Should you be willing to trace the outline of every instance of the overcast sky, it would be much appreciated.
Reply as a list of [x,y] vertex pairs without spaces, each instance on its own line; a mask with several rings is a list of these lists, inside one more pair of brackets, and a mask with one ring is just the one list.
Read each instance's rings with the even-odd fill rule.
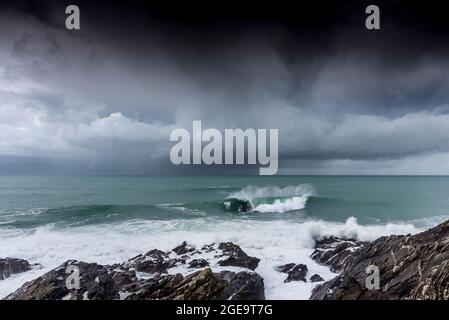
[[[365,29],[366,5],[363,1],[319,3],[312,7],[292,7],[279,3],[248,2],[246,6],[216,3],[186,4],[182,7],[145,5],[142,1],[60,1],[0,1],[0,174],[171,174],[258,173],[258,167],[175,167],[169,162],[170,132],[175,128],[191,128],[193,120],[201,120],[204,128],[279,128],[280,174],[449,174],[449,23],[443,10],[430,2],[416,6],[407,1],[378,1],[381,13],[381,30],[369,31]],[[81,11],[81,31],[65,30],[65,7],[69,4],[79,4]]]

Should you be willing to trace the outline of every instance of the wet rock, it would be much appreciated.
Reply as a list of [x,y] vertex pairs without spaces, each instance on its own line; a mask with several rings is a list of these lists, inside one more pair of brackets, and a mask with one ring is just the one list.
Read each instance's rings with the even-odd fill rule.
[[133,270],[121,270],[118,272],[113,272],[112,274],[112,278],[119,288],[127,288],[128,286],[132,286],[137,280],[136,272]]
[[187,253],[195,251],[195,247],[188,245],[186,241],[185,240],[182,244],[171,250],[174,252],[179,255],[183,255]]
[[189,268],[201,268],[205,267],[209,265],[208,261],[204,259],[195,259],[189,262]]
[[3,280],[9,277],[13,274],[21,273],[27,271],[31,269],[31,266],[29,262],[23,259],[7,258],[3,259],[0,259],[0,280]]
[[329,266],[332,272],[338,272],[342,270],[348,261],[348,259],[353,253],[368,243],[363,242],[352,239],[345,239],[334,237],[329,237],[323,239],[317,240],[315,244],[315,250],[310,257],[317,262],[324,265]]
[[[173,254],[154,249],[145,254],[139,255],[123,263],[110,266],[105,266],[93,263],[88,263],[72,260],[68,261],[57,268],[26,284],[5,298],[12,300],[102,300],[129,299],[185,299],[190,300],[213,299],[265,299],[263,279],[254,272],[238,272],[224,271],[214,274],[211,269],[207,268],[184,277],[180,274],[172,275],[167,275],[167,269],[189,261],[189,265],[184,267],[203,268],[209,265],[209,261],[203,258],[193,259],[191,258],[202,252],[194,251],[177,258],[173,258]],[[214,247],[213,251],[222,251],[220,257],[225,256],[230,264],[250,268],[256,268],[259,259],[247,256],[239,247],[231,243],[225,243],[220,250]],[[71,274],[66,272],[69,266],[79,268],[79,287],[67,286],[66,281]]]
[[315,274],[310,277],[310,281],[313,283],[317,282],[321,282],[325,280],[320,276],[321,275]]
[[169,254],[160,250],[154,249],[143,255],[139,255],[126,262],[121,265],[121,268],[125,270],[134,269],[139,272],[151,273],[167,273],[167,269],[172,267],[176,265],[177,261],[178,260],[170,259]]
[[[119,289],[112,277],[110,267],[100,265],[93,263],[87,263],[76,261],[68,261],[55,269],[32,281],[27,283],[18,290],[5,298],[8,300],[56,300],[69,299],[73,300],[92,299],[105,300],[116,299],[120,296],[118,293]],[[79,289],[75,289],[76,282],[69,281],[69,288],[66,282],[70,273],[66,273],[68,265],[78,267],[80,276],[79,281]]]
[[141,287],[139,292],[129,296],[128,299],[133,300],[215,300],[244,300],[242,299],[259,300],[264,299],[264,289],[263,280],[258,274],[243,272],[237,273],[226,271],[219,273],[214,273],[208,268],[185,277],[179,274],[166,276],[159,278],[149,280]]
[[206,252],[206,253],[210,252],[215,251],[214,244],[210,244],[208,245],[204,245],[201,249],[202,252]]
[[217,263],[221,266],[231,266],[242,267],[247,268],[251,270],[255,270],[260,262],[260,259],[253,257],[247,255],[239,246],[229,242],[225,243],[220,243],[218,249],[222,250],[223,254],[229,258],[220,261]]
[[287,272],[288,276],[286,280],[283,282],[300,281],[306,282],[306,277],[308,270],[307,266],[303,264],[299,264],[297,265]]
[[282,265],[276,268],[277,272],[285,273],[289,276],[284,280],[284,282],[299,281],[307,282],[306,277],[308,270],[307,266],[303,264],[288,263],[289,264]]
[[351,277],[341,277],[339,276],[325,283],[314,288],[312,294],[311,299],[314,300],[389,300],[394,297],[387,296],[389,295],[379,290],[369,290],[366,288],[355,279]]
[[[449,300],[449,220],[434,228],[416,235],[382,237],[366,245],[349,256],[343,266],[339,276],[315,288],[312,294],[311,299],[434,299]],[[373,265],[379,267],[380,290],[366,288],[366,268]]]
[[218,298],[221,300],[265,300],[264,287],[264,282],[262,278],[258,274],[254,273],[242,272],[236,273],[228,271],[223,271],[217,275],[226,283],[225,287],[223,291]]
[[297,264],[293,263],[290,263],[276,267],[276,271],[283,273],[288,273],[288,271],[289,271]]

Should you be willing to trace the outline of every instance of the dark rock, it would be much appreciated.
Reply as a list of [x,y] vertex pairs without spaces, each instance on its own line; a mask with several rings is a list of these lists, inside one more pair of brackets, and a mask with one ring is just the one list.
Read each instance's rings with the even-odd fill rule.
[[121,268],[125,270],[134,269],[139,272],[152,273],[167,273],[167,269],[175,266],[178,260],[170,259],[168,254],[160,250],[155,249],[150,251],[144,255],[139,255],[135,257],[121,265]]
[[[110,274],[104,273],[106,274],[101,274],[97,277],[95,281],[91,282],[86,286],[87,292],[87,298],[90,300],[111,300],[119,298],[119,294],[120,288],[114,280],[114,278]],[[79,298],[82,299],[82,296]]]
[[[253,272],[236,272],[224,271],[215,274],[208,268],[185,277],[179,274],[175,275],[166,275],[167,269],[186,261],[179,258],[171,259],[168,253],[158,250],[152,250],[144,255],[139,255],[123,263],[107,266],[70,260],[59,267],[24,285],[15,292],[5,298],[11,300],[59,300],[63,299],[80,300],[145,299],[185,299],[190,300],[213,299],[237,299],[241,300],[248,299],[254,300],[265,299],[263,279],[257,274]],[[256,267],[259,260],[246,255],[239,247],[232,244],[225,244],[222,251],[241,266]],[[79,270],[80,279],[79,288],[67,288],[66,281],[70,275],[66,271],[68,266],[76,266]],[[190,261],[189,267],[205,267],[210,263],[204,259],[195,259]],[[151,274],[149,278],[138,278],[136,271]]]
[[209,264],[207,260],[203,259],[195,259],[189,262],[189,268],[202,268],[208,266],[209,266]]
[[242,272],[236,273],[228,271],[223,271],[217,275],[226,283],[225,287],[223,291],[217,299],[224,300],[265,300],[264,287],[264,283],[262,277],[255,273]]
[[325,283],[314,288],[312,294],[311,299],[316,300],[388,300],[393,299],[383,292],[378,290],[369,290],[362,286],[358,281],[353,278],[349,277],[341,277],[339,276]]
[[294,263],[290,263],[276,267],[276,269],[275,270],[282,273],[288,273],[288,271],[289,271],[294,267],[295,267],[296,264]]
[[213,273],[209,267],[184,278],[181,274],[165,276],[160,278],[148,280],[138,293],[132,294],[127,298],[131,300],[231,300],[244,300],[244,299],[257,300],[264,299],[264,289],[263,280],[258,274],[243,272],[237,273],[225,271],[220,273]]
[[283,273],[287,273],[288,275],[284,282],[299,281],[307,282],[306,281],[306,277],[308,270],[307,266],[303,264],[288,263],[289,264],[282,265],[276,268],[276,271]]
[[134,284],[137,280],[136,272],[133,270],[120,270],[120,272],[113,272],[112,277],[113,281],[117,284],[117,286],[121,288],[125,288]]
[[316,241],[315,246],[315,250],[310,257],[317,262],[324,265],[329,266],[332,272],[338,272],[343,269],[349,258],[356,250],[361,248],[368,243],[362,242],[352,239],[345,239],[334,237],[330,237],[322,239]]
[[303,264],[299,264],[295,266],[287,272],[288,276],[286,280],[283,282],[300,281],[306,282],[306,277],[308,270],[307,266]]
[[317,282],[321,282],[325,280],[320,276],[321,275],[315,274],[310,277],[310,281],[313,283]]
[[225,256],[228,256],[228,258],[220,261],[217,263],[221,266],[231,266],[242,267],[254,270],[257,268],[260,259],[253,257],[247,255],[239,246],[229,242],[225,243],[220,243],[218,249],[222,250]]
[[[175,292],[177,288],[181,287],[184,279],[180,273],[175,275],[159,275],[153,278],[146,280],[140,285],[138,289],[135,289],[133,293],[126,298],[128,300],[165,300],[172,299],[181,293]],[[197,282],[195,285],[200,286]],[[207,285],[205,282],[203,284]]]
[[[102,266],[94,263],[87,263],[76,261],[68,261],[55,269],[32,281],[27,283],[18,290],[5,298],[8,300],[59,300],[63,299],[80,300],[84,298],[102,300],[117,299],[119,296],[119,289],[112,277],[110,268],[106,266]],[[69,275],[66,272],[68,266],[75,266],[79,268],[80,274],[80,288],[77,290],[73,289],[69,290],[66,285],[66,280]]]
[[[311,299],[440,299],[444,300],[449,299],[449,243],[449,220],[434,228],[416,235],[382,237],[366,245],[349,256],[344,264],[340,275],[336,278],[326,282],[314,289]],[[378,266],[380,273],[380,290],[368,290],[365,285],[366,277],[366,268],[371,265]]]
[[195,248],[192,246],[188,245],[186,241],[185,240],[182,244],[171,250],[174,252],[179,255],[183,255],[187,253],[195,251]]
[[9,277],[13,274],[21,273],[26,271],[31,270],[31,266],[29,262],[25,260],[21,259],[10,258],[6,258],[4,259],[0,259],[0,280],[3,280]]
[[208,252],[206,253],[210,252],[215,251],[214,244],[210,244],[208,245],[204,245],[201,249],[202,252]]

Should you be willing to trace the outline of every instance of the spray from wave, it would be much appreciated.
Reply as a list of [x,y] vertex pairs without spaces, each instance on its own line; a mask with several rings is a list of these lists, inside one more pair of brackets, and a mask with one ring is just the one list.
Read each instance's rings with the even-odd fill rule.
[[42,266],[31,271],[8,278],[0,283],[0,299],[18,288],[26,282],[38,277],[70,259],[102,264],[114,264],[155,248],[168,251],[186,240],[189,244],[199,247],[207,244],[231,241],[241,246],[247,254],[262,259],[256,271],[264,278],[266,298],[271,299],[308,299],[314,286],[311,282],[284,283],[285,277],[282,273],[275,271],[277,266],[293,262],[307,264],[310,274],[318,273],[328,281],[335,276],[326,267],[316,264],[310,257],[316,239],[331,236],[336,236],[364,241],[371,241],[381,236],[396,234],[415,234],[421,230],[406,222],[367,226],[359,224],[354,217],[348,218],[346,222],[334,222],[311,219],[296,222],[280,220],[271,221],[268,228],[266,221],[248,220],[218,220],[205,218],[182,220],[133,220],[93,225],[85,225],[73,228],[58,228],[53,225],[38,227],[31,232],[23,229],[10,229],[0,231],[0,257],[19,257]]
[[224,204],[225,208],[230,211],[237,212],[250,212],[273,213],[282,213],[292,211],[300,210],[305,208],[308,199],[316,193],[312,186],[306,184],[302,184],[297,186],[288,186],[284,187],[270,186],[266,187],[248,186],[239,191],[228,196]]

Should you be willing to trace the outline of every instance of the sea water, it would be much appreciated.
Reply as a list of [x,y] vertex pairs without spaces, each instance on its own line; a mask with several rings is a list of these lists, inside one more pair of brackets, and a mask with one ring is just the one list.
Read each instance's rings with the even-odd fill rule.
[[300,282],[284,283],[285,275],[274,270],[276,266],[290,262],[307,264],[310,276],[317,272],[327,281],[335,275],[309,258],[316,238],[334,235],[369,241],[385,235],[416,233],[431,227],[449,218],[449,177],[419,176],[233,176],[182,176],[106,177],[102,176],[70,177],[0,176],[0,257],[14,257],[26,259],[41,266],[25,273],[0,281],[0,298],[5,296],[29,281],[70,259],[107,264],[118,263],[154,248],[170,250],[184,241],[197,246],[224,241],[231,241],[241,246],[246,253],[262,259],[256,271],[264,278],[266,297],[270,299],[308,299],[315,284]]

